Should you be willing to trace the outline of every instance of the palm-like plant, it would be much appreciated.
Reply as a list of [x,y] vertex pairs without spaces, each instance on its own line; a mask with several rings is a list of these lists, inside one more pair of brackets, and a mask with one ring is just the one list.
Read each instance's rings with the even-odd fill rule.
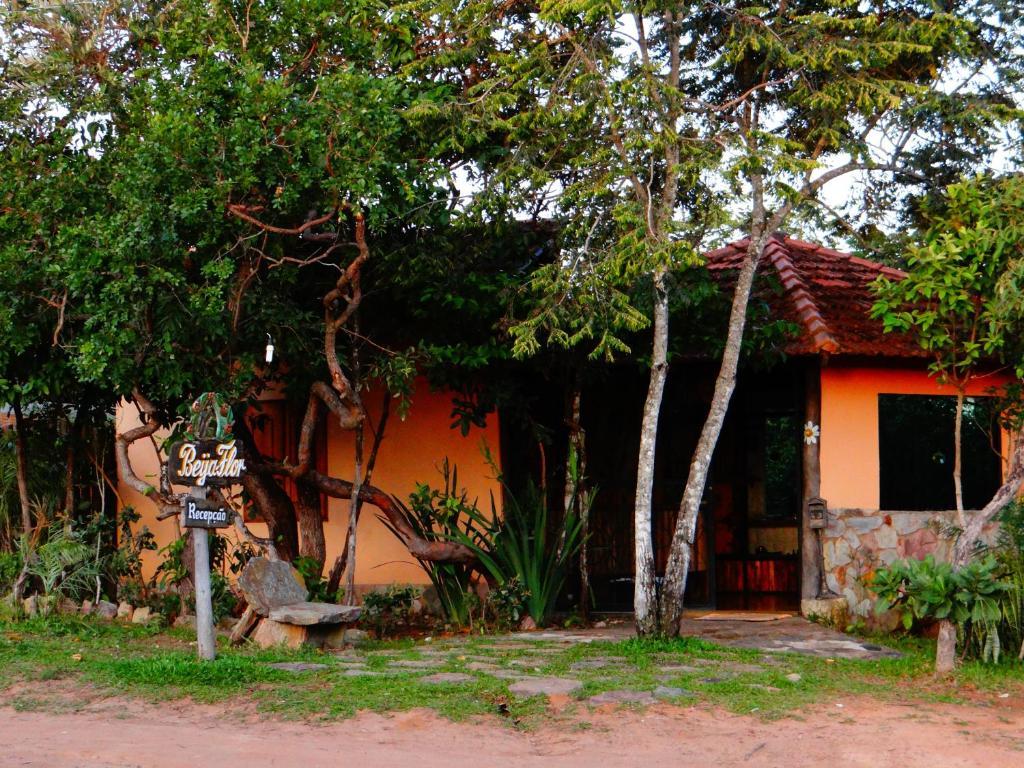
[[49,597],[78,597],[92,592],[100,566],[94,559],[92,548],[82,541],[77,534],[68,527],[56,525],[47,529],[44,542],[40,528],[34,536],[22,535],[19,540],[19,548],[25,571],[28,576],[37,578],[41,584],[45,595]]

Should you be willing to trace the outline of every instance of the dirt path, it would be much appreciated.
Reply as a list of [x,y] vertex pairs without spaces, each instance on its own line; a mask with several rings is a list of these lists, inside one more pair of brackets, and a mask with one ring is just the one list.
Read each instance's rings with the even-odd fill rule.
[[353,766],[360,768],[487,768],[491,766],[619,768],[674,766],[829,767],[848,768],[887,766],[941,768],[972,765],[996,768],[1024,765],[1024,711],[1019,702],[976,707],[894,705],[859,699],[840,706],[832,701],[810,716],[771,722],[699,708],[655,707],[643,712],[608,709],[557,718],[539,731],[524,734],[495,724],[454,724],[422,710],[386,716],[365,713],[352,720],[324,725],[299,723],[222,721],[220,711],[211,707],[163,711],[117,700],[84,713],[57,714],[0,709],[0,766],[51,768],[221,768]]

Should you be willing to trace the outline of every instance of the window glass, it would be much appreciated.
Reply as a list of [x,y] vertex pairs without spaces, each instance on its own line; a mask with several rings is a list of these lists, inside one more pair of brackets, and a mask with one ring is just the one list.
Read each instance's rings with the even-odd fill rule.
[[[956,398],[951,396],[893,395],[879,395],[880,507],[887,510],[955,510],[953,471],[954,461],[954,434]],[[1001,482],[1000,435],[997,409],[991,397],[967,398],[964,404],[962,477],[965,509],[979,509],[989,501]]]

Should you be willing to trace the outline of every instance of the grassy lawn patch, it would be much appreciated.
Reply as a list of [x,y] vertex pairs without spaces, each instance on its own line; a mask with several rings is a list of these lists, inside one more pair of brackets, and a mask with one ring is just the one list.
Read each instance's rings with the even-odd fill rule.
[[[870,661],[824,658],[723,647],[696,639],[599,641],[573,644],[505,637],[464,637],[372,643],[358,649],[336,653],[220,647],[216,663],[197,662],[190,632],[111,623],[84,617],[57,617],[16,622],[0,620],[0,687],[7,705],[37,708],[68,706],[69,695],[82,707],[92,696],[127,695],[150,701],[190,700],[202,703],[230,703],[232,712],[325,721],[348,717],[363,709],[384,712],[426,707],[452,719],[501,714],[506,722],[526,728],[550,716],[544,696],[519,699],[509,693],[509,686],[521,678],[544,677],[577,680],[582,684],[568,710],[585,712],[590,697],[609,691],[654,692],[670,703],[721,706],[733,712],[775,718],[799,712],[808,707],[864,695],[902,701],[978,701],[1008,692],[1024,693],[1024,666],[1011,661],[998,666],[967,663],[953,679],[937,680],[931,675],[931,643],[919,640],[896,641],[903,658]],[[326,668],[295,672],[273,668],[272,663],[298,661],[317,663]],[[445,674],[463,675],[450,682]]]

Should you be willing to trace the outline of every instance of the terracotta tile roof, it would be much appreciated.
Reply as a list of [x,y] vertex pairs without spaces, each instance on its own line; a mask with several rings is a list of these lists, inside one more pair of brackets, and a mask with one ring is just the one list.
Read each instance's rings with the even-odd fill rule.
[[[759,268],[759,275],[771,271],[782,286],[782,296],[761,289],[775,316],[792,321],[802,329],[801,335],[790,342],[785,350],[791,355],[804,355],[817,353],[879,356],[901,358],[926,356],[913,338],[900,334],[884,334],[881,322],[869,317],[874,297],[868,285],[881,275],[896,279],[905,278],[905,273],[883,265],[818,245],[777,234],[769,241]],[[705,254],[707,268],[715,275],[723,277],[740,267],[749,244],[748,237]]]

